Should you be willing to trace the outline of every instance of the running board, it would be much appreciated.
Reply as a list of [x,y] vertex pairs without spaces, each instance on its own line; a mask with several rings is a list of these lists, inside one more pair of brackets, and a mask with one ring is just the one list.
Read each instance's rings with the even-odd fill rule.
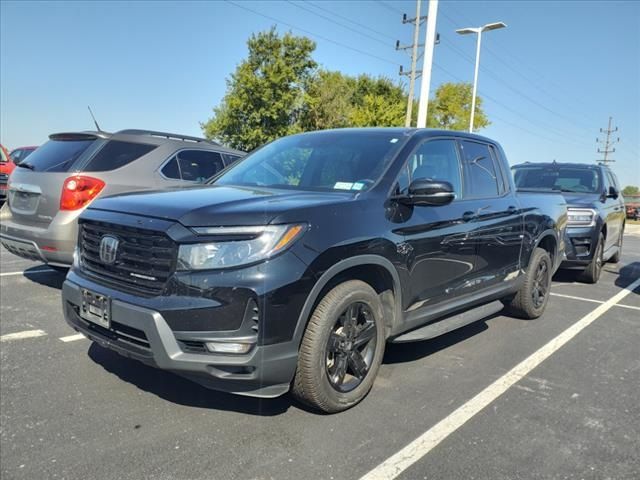
[[392,343],[402,343],[426,340],[434,338],[477,321],[487,317],[502,310],[505,306],[497,300],[492,302],[435,322],[403,334],[389,341]]

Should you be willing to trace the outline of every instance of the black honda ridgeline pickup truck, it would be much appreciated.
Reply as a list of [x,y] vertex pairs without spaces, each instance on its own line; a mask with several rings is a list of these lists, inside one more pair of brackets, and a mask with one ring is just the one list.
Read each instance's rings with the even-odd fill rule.
[[123,355],[178,374],[213,389],[260,397],[275,397],[291,390],[298,399],[324,412],[339,412],[360,402],[370,390],[381,363],[386,342],[409,342],[432,338],[500,311],[505,306],[518,317],[535,318],[542,314],[548,301],[551,278],[563,256],[567,210],[563,196],[531,193],[517,194],[502,148],[493,140],[461,132],[391,128],[329,130],[285,137],[260,148],[212,180],[213,185],[109,197],[95,201],[81,217],[79,239],[74,264],[63,285],[63,306],[67,323],[92,340]]

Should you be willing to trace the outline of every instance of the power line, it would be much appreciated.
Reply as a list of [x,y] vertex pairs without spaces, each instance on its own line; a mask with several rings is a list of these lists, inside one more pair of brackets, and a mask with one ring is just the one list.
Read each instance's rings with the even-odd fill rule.
[[388,46],[388,43],[377,38],[369,34],[362,32],[357,31],[352,29],[352,28],[329,17],[320,13],[314,11],[302,5],[297,4],[290,0],[285,0],[290,4],[294,6],[326,20],[344,28],[352,32],[373,40],[386,46]]
[[394,37],[379,31],[363,24],[355,21],[345,16],[339,14],[323,7],[314,2],[307,1],[306,4],[314,7],[315,8],[331,14],[341,19],[358,26],[361,28],[368,30],[382,37],[389,39],[394,40]]
[[403,14],[404,12],[396,8],[391,6],[386,2],[380,0],[376,3],[381,6],[382,6],[390,11],[397,13]]
[[347,49],[366,56],[397,66],[399,66],[399,63],[376,55],[345,44],[316,33],[310,31],[281,20],[272,16],[259,12],[242,4],[239,4],[230,0],[224,0],[228,3],[242,9],[288,27],[302,32],[308,35]]

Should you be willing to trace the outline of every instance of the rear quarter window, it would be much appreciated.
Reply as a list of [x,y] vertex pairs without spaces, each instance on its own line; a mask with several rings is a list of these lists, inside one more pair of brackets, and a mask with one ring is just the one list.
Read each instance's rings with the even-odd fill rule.
[[124,166],[134,161],[155,149],[155,145],[112,140],[109,140],[88,163],[83,169],[85,172],[98,172],[115,170]]
[[84,139],[80,140],[50,140],[32,153],[23,163],[31,165],[34,171],[61,172],[65,172],[69,171],[76,161],[96,140],[94,139]]

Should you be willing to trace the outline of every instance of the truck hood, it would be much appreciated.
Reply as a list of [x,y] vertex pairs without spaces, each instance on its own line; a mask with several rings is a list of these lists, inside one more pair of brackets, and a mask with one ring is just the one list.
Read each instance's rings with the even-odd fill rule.
[[255,187],[211,186],[194,187],[132,193],[102,198],[91,204],[90,209],[108,211],[177,221],[187,227],[198,226],[230,226],[267,224],[276,219],[284,221],[301,221],[305,218],[296,218],[296,212],[303,210],[352,200],[356,194],[348,192],[315,192]]
[[575,193],[565,192],[561,194],[564,196],[564,197],[568,207],[593,208],[596,204],[600,202],[600,195],[596,194],[588,193]]

